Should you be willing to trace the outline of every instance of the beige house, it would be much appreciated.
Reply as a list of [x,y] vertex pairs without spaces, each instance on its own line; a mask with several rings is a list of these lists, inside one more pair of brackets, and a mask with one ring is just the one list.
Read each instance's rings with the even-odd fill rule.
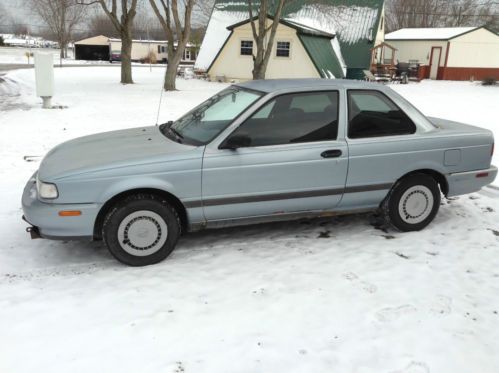
[[[274,79],[299,77],[326,78],[341,78],[345,76],[341,63],[335,53],[330,41],[335,38],[335,35],[326,33],[319,30],[304,26],[294,22],[281,20],[278,26],[271,53],[266,75]],[[256,52],[250,21],[248,20],[227,27],[232,32],[208,69],[207,74],[211,80],[243,81],[252,79],[253,61],[253,56]],[[271,26],[273,21],[270,17],[267,21],[267,27]]]
[[[100,35],[79,41],[75,43],[75,59],[88,60],[119,60],[121,52],[121,40]],[[155,59],[159,62],[167,60],[167,41],[145,40],[133,40],[132,47],[132,61],[140,61],[146,58],[151,54],[154,55]],[[185,50],[181,63],[188,64],[194,64],[196,57],[195,47],[191,44],[188,44]]]
[[[384,40],[384,0],[297,0],[291,2],[283,9],[275,40],[272,46],[272,54],[266,74],[266,78],[345,77],[351,79],[364,79],[364,71],[370,68],[372,48]],[[207,72],[211,79],[222,78],[233,80],[251,80],[253,67],[251,54],[256,55],[256,44],[253,38],[249,16],[249,1],[215,0],[213,8],[195,66],[197,70]],[[274,10],[270,9],[268,17],[272,19]]]
[[401,62],[417,62],[421,64],[420,78],[459,80],[482,79],[486,77],[495,77],[499,79],[499,35],[485,27],[458,27],[456,28],[415,28],[403,29],[387,34],[384,39],[397,49],[396,59]]

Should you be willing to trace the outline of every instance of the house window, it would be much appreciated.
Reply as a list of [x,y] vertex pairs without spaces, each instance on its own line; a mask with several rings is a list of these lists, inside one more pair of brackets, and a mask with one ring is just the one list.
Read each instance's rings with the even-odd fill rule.
[[290,55],[290,42],[285,42],[279,41],[277,42],[276,55],[278,57],[289,57]]
[[243,40],[241,41],[241,45],[240,54],[243,55],[252,55],[253,53],[253,41]]
[[191,60],[191,51],[187,49],[185,49],[184,52],[184,60]]
[[158,45],[158,53],[166,53],[166,46],[162,46]]

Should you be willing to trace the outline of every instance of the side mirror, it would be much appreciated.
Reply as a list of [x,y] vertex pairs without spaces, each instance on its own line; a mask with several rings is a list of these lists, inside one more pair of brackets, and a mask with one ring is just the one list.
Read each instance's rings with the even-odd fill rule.
[[226,149],[235,150],[239,148],[245,147],[249,147],[251,144],[251,140],[249,136],[245,135],[233,135],[235,136],[231,136],[222,143],[219,147],[219,149]]

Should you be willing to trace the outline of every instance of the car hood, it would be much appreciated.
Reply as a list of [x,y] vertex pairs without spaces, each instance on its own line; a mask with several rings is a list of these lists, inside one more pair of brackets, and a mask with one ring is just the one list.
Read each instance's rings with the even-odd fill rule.
[[184,159],[195,156],[192,151],[196,147],[177,143],[168,139],[160,132],[159,128],[154,126],[114,131],[77,138],[61,144],[49,151],[41,163],[38,173],[40,179],[44,181],[52,181],[69,176],[115,168],[179,159]]

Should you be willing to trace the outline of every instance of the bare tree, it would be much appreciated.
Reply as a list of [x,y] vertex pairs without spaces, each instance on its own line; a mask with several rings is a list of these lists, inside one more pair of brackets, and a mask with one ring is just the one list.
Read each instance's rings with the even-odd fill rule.
[[86,13],[86,9],[80,7],[72,0],[29,0],[28,3],[30,9],[34,11],[46,25],[49,30],[58,43],[60,48],[60,59],[66,57],[68,44],[71,40],[72,34],[77,25],[82,22]]
[[[132,38],[132,34],[134,19],[137,13],[138,0],[95,0],[87,2],[84,0],[77,0],[77,4],[84,5],[100,4],[105,14],[108,16],[116,30],[119,34],[121,39],[121,84],[133,84],[131,62],[131,54],[133,41]],[[118,1],[120,2],[120,10],[118,13]]]
[[0,5],[0,30],[4,30],[3,29],[6,25],[9,18],[9,16],[6,9],[5,8],[1,3]]
[[[271,0],[260,0],[259,4],[254,4],[252,0],[248,0],[248,5],[251,27],[254,40],[256,44],[256,56],[253,54],[254,67],[252,72],[253,76],[253,79],[265,79],[266,71],[271,54],[272,48],[279,23],[284,6],[291,0],[276,0],[275,2],[271,2]],[[273,19],[270,23],[268,16],[271,7],[273,7]],[[256,12],[257,16],[253,16]]]
[[447,0],[393,0],[387,4],[387,25],[389,30],[394,30],[407,27],[411,28],[418,27],[437,27],[442,24],[444,17],[442,14],[442,7]]
[[493,29],[499,22],[499,3],[495,0],[391,0],[387,2],[386,13],[387,27],[389,31],[407,27],[451,27],[490,25]]
[[[168,91],[176,89],[175,81],[177,70],[190,37],[191,27],[191,19],[192,13],[196,0],[182,0],[182,7],[184,8],[183,21],[183,26],[180,16],[178,0],[148,0],[150,3],[166,35],[168,44],[167,46],[168,62],[167,69],[164,80],[164,89]],[[162,8],[162,12],[159,8],[157,4],[158,1]]]
[[456,1],[452,3],[448,4],[448,8],[451,20],[450,21],[453,26],[459,27],[464,25],[467,17],[470,13],[475,11],[475,7],[476,3],[474,0],[466,0],[462,1]]
[[196,5],[193,11],[193,21],[192,23],[198,26],[202,27],[206,27],[209,21],[214,6],[215,0],[202,0],[196,2]]
[[[142,11],[137,16],[135,20],[134,25],[133,32],[134,38],[142,39],[161,40],[165,40],[165,34],[162,27],[157,18],[156,15]],[[150,8],[147,9],[150,11]]]
[[100,14],[96,14],[89,20],[88,25],[89,34],[93,36],[98,35],[103,35],[109,37],[114,37],[119,38],[120,36],[119,32],[118,32],[109,18],[109,17],[102,13]]
[[16,35],[28,35],[30,32],[30,30],[28,26],[16,20],[11,26],[11,28],[12,32]]
[[447,9],[449,14],[446,24],[453,27],[487,25],[492,26],[499,21],[499,3],[495,0],[486,0],[488,1],[480,0],[457,0],[453,1],[448,1]]

